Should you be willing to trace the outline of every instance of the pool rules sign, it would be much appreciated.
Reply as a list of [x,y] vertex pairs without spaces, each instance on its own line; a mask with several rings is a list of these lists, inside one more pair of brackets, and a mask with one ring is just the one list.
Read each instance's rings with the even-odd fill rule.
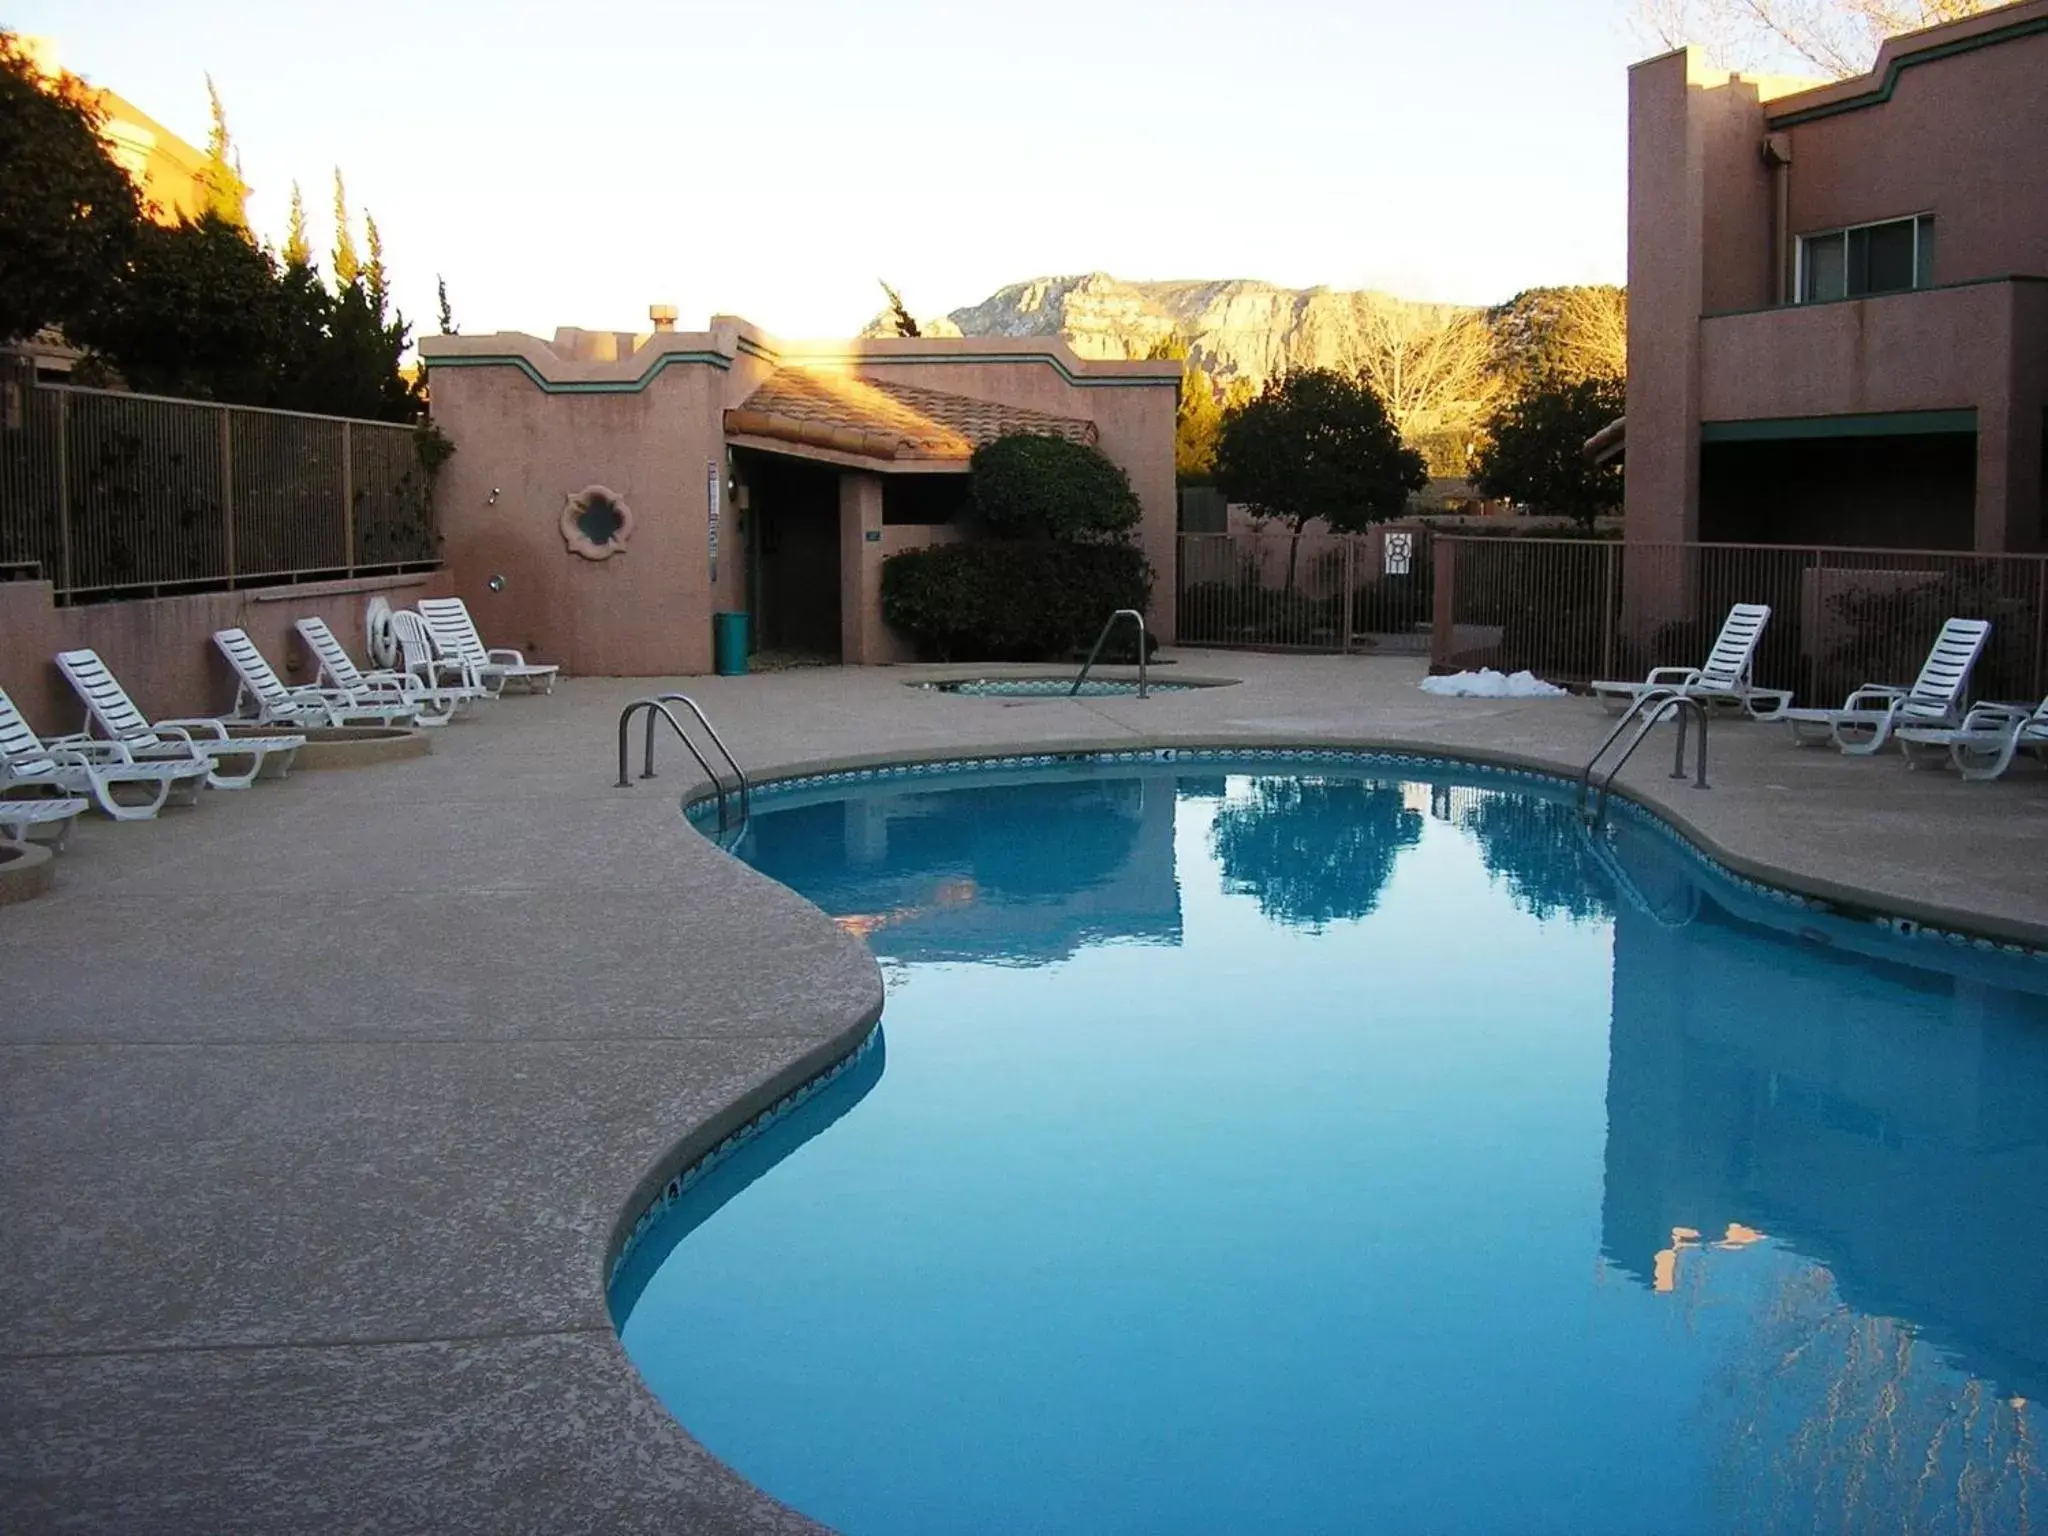
[[714,461],[707,461],[707,504],[708,512],[707,535],[710,579],[715,582],[717,578],[721,516],[721,477],[719,465]]

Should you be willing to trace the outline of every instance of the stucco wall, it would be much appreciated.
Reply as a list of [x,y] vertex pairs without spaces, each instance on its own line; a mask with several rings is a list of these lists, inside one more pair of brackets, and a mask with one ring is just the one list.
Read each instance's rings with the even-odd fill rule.
[[212,632],[231,627],[245,628],[275,668],[293,682],[313,682],[313,665],[301,652],[292,626],[299,617],[323,617],[359,663],[365,662],[363,617],[370,597],[380,592],[396,607],[410,607],[422,596],[445,595],[450,588],[440,575],[383,578],[67,607],[54,606],[49,583],[0,582],[0,685],[43,734],[66,733],[83,727],[83,710],[50,659],[60,649],[90,648],[98,652],[143,711],[154,718],[222,714],[234,703],[235,679],[211,642]]
[[[511,646],[580,674],[651,675],[707,672],[711,664],[710,614],[716,606],[743,606],[739,539],[729,506],[725,507],[716,605],[708,565],[707,464],[724,471],[721,370],[705,363],[669,366],[635,392],[549,394],[519,369],[507,366],[436,368],[431,375],[435,420],[457,445],[438,487],[446,569],[455,591],[467,600],[488,644]],[[617,492],[634,513],[635,531],[623,552],[599,562],[569,554],[558,528],[565,499],[595,483]],[[505,578],[502,591],[489,590],[493,576]]]
[[[1172,639],[1176,504],[1172,457],[1177,372],[1173,365],[1081,362],[1059,342],[1002,340],[783,344],[732,317],[719,316],[707,332],[632,336],[564,331],[554,347],[517,335],[424,338],[436,421],[457,445],[438,488],[447,572],[492,644],[512,645],[575,672],[632,675],[708,671],[712,611],[747,606],[744,517],[724,494],[717,582],[708,576],[706,465],[726,466],[723,410],[739,404],[780,364],[837,368],[1096,422],[1102,451],[1127,471],[1144,513],[1139,538],[1158,575],[1151,618],[1162,639]],[[842,637],[848,659],[894,659],[905,648],[879,624],[875,562],[890,545],[866,542],[879,516],[879,497],[841,541]],[[595,482],[618,492],[633,509],[637,527],[625,552],[600,563],[567,554],[557,528],[565,498]],[[826,461],[865,475],[866,463],[819,452]]]
[[[1944,284],[2015,273],[2048,274],[2048,31],[1902,68],[1888,102],[1795,124],[1785,130],[1791,138],[1790,225],[1794,234],[1925,212],[1936,215],[1934,282]],[[1774,115],[1790,116],[1810,100],[1796,95],[1774,104]],[[2024,8],[2048,17],[2048,7]]]
[[1698,61],[1684,50],[1636,65],[1629,77],[1628,283],[1630,315],[1627,382],[1628,457],[1624,491],[1626,537],[1673,542],[1695,537],[1697,528],[1698,317],[1701,307],[1704,236],[1703,172],[1692,107]]
[[1700,412],[1705,421],[1828,416],[1972,408],[1977,412],[1975,548],[2025,551],[2041,546],[2041,402],[2048,385],[2048,339],[2042,332],[2048,305],[2048,283],[1993,282],[1845,302],[1709,317],[1700,324],[1701,354]]
[[[1630,72],[1628,472],[1625,493],[1627,537],[1643,541],[1698,538],[1698,422],[1970,408],[1978,413],[1975,546],[1995,550],[2038,548],[2042,538],[2041,400],[2048,394],[2048,351],[2034,333],[2044,301],[2027,282],[1955,289],[1943,286],[2048,270],[2048,29],[2048,0],[2035,0],[1887,45],[1872,75],[1814,89],[1717,73],[1689,49],[1644,62]],[[1774,273],[1791,235],[1931,210],[1936,215],[1934,291],[1807,307],[1772,304]],[[1791,150],[1784,229],[1777,228],[1773,174],[1759,152],[1766,133],[1782,133]]]

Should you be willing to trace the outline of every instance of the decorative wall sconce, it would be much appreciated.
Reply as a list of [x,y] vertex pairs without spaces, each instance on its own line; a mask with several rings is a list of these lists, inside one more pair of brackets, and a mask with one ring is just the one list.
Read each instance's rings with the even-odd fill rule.
[[569,552],[591,561],[601,561],[623,552],[633,532],[634,518],[629,506],[615,493],[601,485],[592,485],[567,498],[560,520],[560,530]]

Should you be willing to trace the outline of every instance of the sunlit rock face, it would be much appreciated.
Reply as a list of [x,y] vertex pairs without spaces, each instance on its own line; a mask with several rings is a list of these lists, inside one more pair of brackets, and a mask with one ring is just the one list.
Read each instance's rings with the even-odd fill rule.
[[[1004,287],[984,302],[920,324],[925,334],[1012,337],[1062,335],[1083,358],[1138,359],[1176,333],[1188,340],[1193,360],[1220,380],[1243,376],[1255,382],[1297,366],[1355,367],[1366,315],[1376,309],[1391,308],[1449,313],[1451,307],[1416,304],[1369,290],[1291,289],[1249,279],[1126,282],[1103,273],[1035,278]],[[863,336],[894,335],[894,322],[886,313],[869,324]]]

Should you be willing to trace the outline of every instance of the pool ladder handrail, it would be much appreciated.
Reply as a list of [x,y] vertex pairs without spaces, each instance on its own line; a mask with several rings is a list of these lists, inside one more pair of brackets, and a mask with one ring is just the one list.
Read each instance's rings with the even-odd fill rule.
[[[728,794],[736,798],[739,821],[743,824],[750,815],[750,783],[742,767],[700,706],[686,693],[668,692],[633,701],[620,714],[618,726],[619,775],[615,788],[631,788],[628,772],[629,737],[632,720],[641,710],[646,712],[644,759],[640,779],[655,778],[655,722],[657,717],[666,720],[712,784],[717,800],[720,833],[731,825]],[[729,790],[722,773],[716,769],[668,705],[679,704],[686,707],[732,773],[735,785]]]
[[1120,619],[1129,618],[1136,625],[1138,636],[1138,699],[1146,699],[1148,690],[1147,669],[1148,636],[1143,614],[1136,609],[1125,608],[1114,611],[1101,630],[1088,656],[1069,691],[1068,697],[1076,697],[1096,662],[1108,638]]
[[1673,918],[1658,910],[1622,861],[1616,848],[1603,834],[1603,829],[1582,821],[1581,832],[1591,856],[1614,885],[1620,897],[1660,927],[1675,930],[1689,926],[1698,916],[1702,898],[1698,884],[1688,880],[1686,909],[1683,917]]
[[[1695,789],[1707,789],[1707,712],[1701,701],[1675,689],[1656,689],[1639,696],[1598,747],[1578,779],[1577,804],[1589,827],[1603,824],[1612,783],[1654,726],[1668,715],[1676,715],[1678,727],[1673,770],[1669,776],[1677,780],[1687,777],[1684,766],[1688,714],[1696,716],[1699,724]],[[1594,789],[1595,775],[1604,757],[1632,723],[1637,729]],[[1587,810],[1588,794],[1595,796],[1592,811]]]

